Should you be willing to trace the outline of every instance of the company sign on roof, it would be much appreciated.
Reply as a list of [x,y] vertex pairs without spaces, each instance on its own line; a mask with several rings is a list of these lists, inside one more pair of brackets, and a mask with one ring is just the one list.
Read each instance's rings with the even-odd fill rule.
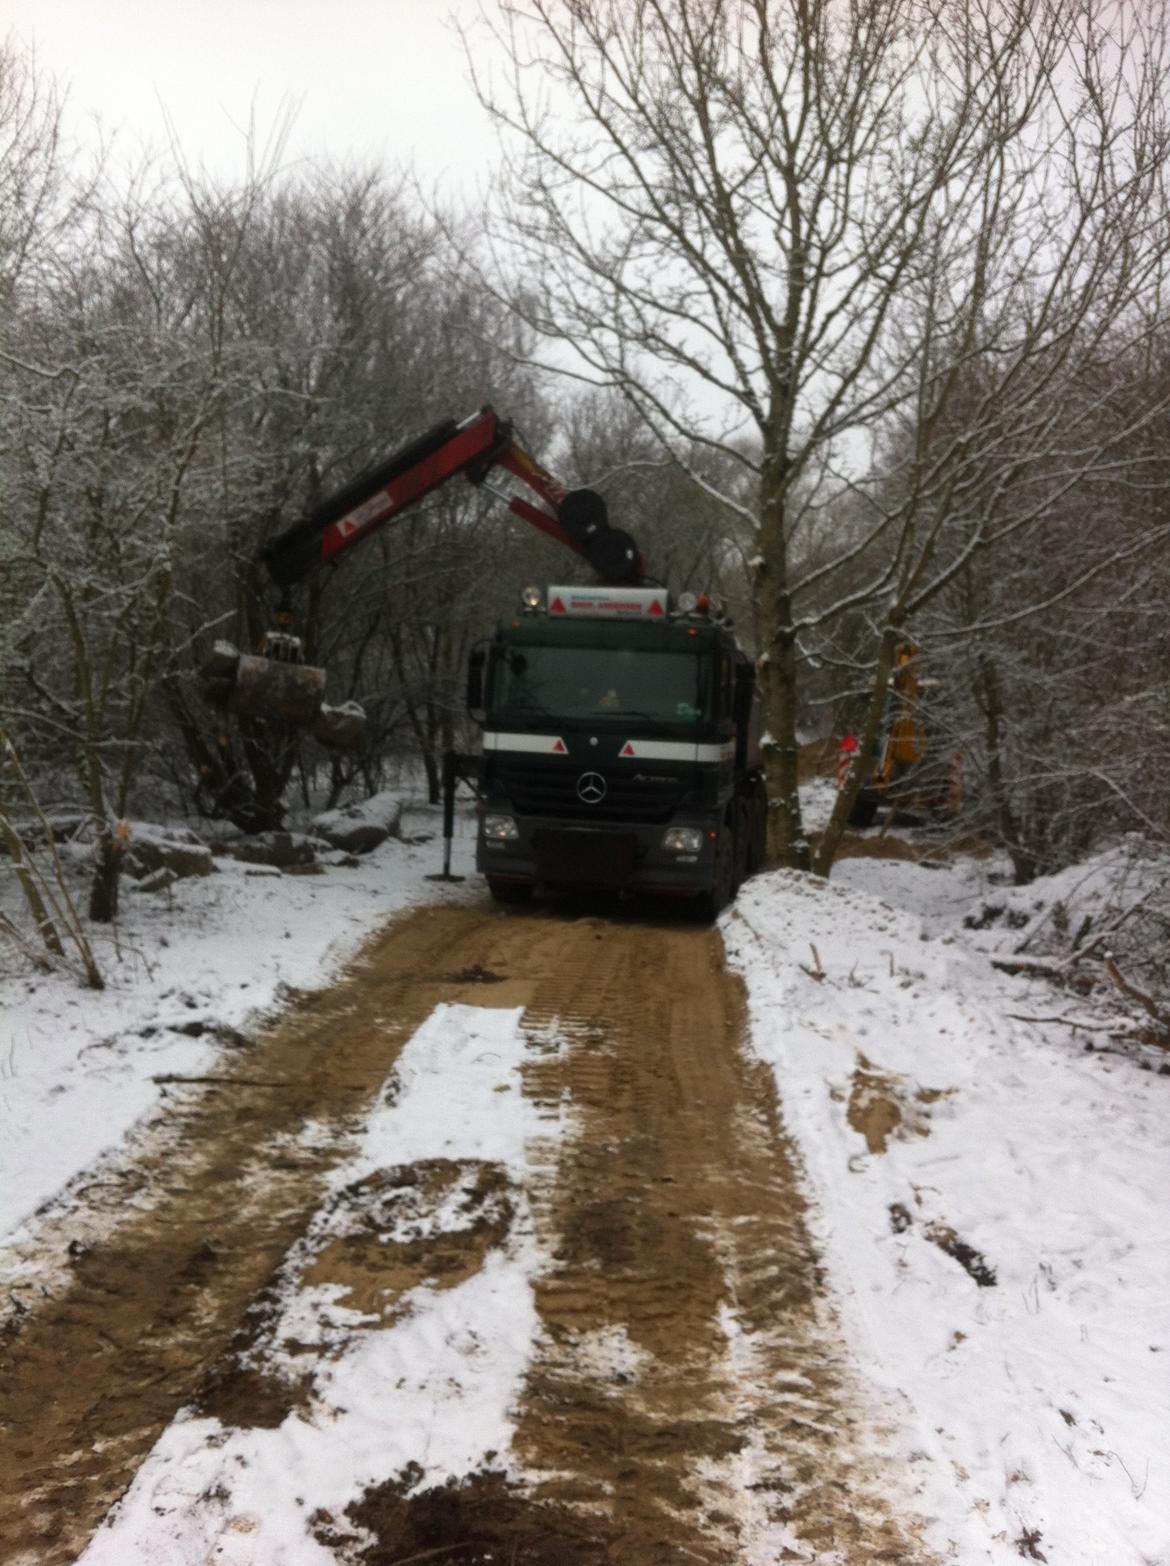
[[550,616],[599,617],[623,619],[644,618],[665,618],[667,607],[666,590],[598,587],[549,587],[548,612]]

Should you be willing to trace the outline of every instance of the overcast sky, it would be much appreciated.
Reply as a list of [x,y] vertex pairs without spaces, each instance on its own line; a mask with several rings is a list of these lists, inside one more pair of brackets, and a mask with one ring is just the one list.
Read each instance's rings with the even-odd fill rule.
[[449,22],[453,13],[471,21],[479,11],[475,0],[221,0],[1,0],[0,22],[8,36],[35,47],[39,68],[69,90],[69,120],[75,135],[88,134],[96,118],[107,131],[118,130],[118,155],[130,162],[142,146],[163,144],[170,117],[189,162],[230,177],[244,168],[242,133],[254,102],[260,131],[270,130],[285,102],[298,108],[288,156],[327,156],[415,164],[424,181],[470,189],[486,180],[495,154],[494,136],[474,99],[460,42]]

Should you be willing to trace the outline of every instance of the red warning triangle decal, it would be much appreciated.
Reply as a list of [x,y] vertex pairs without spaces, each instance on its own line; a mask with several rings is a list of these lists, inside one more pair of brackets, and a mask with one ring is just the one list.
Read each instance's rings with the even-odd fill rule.
[[632,742],[627,742],[619,754],[623,757],[634,757],[636,754]]
[[661,602],[656,599],[651,602],[647,612],[650,617],[661,617],[664,612]]
[[565,614],[566,610],[562,600],[558,595],[552,602],[549,607],[549,614]]
[[552,748],[553,753],[559,754],[563,754],[567,753],[567,748],[562,740],[558,738],[555,742]]

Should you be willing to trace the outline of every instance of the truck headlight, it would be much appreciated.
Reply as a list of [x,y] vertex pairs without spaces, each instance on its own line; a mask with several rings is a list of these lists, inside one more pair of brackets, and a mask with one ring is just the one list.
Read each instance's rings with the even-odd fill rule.
[[500,814],[486,814],[483,820],[483,834],[485,838],[495,841],[509,841],[516,840],[519,836],[517,825],[511,816]]
[[682,854],[697,854],[703,846],[703,833],[699,828],[675,826],[668,829],[664,835],[662,845],[666,851]]

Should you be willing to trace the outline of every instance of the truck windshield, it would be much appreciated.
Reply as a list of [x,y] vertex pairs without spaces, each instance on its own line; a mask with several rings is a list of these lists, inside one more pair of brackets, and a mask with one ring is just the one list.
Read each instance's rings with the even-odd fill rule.
[[491,706],[494,718],[527,723],[546,718],[640,718],[675,724],[696,724],[707,713],[707,659],[689,651],[632,650],[624,648],[592,648],[523,646],[504,649],[495,667]]

